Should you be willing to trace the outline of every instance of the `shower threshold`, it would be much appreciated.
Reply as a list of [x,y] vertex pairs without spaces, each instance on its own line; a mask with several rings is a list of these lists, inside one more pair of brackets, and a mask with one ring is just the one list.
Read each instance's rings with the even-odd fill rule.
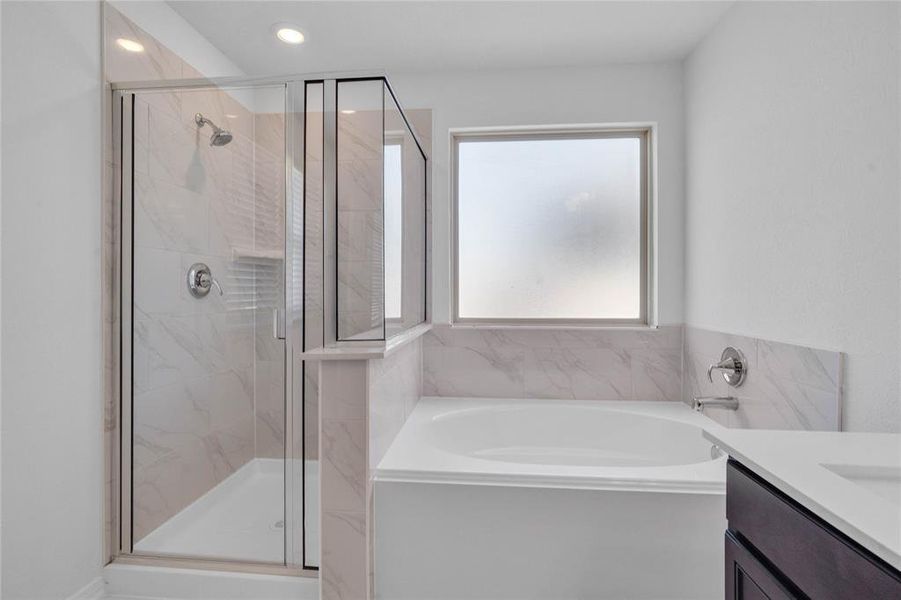
[[[133,545],[134,551],[141,554],[276,563],[284,563],[284,460],[255,458],[247,463],[212,489]],[[313,502],[318,502],[318,494],[310,494],[312,485],[319,485],[316,461],[307,461],[307,493],[314,496]],[[307,547],[308,561],[318,558],[318,548]],[[318,519],[311,519],[314,527],[318,525]],[[309,537],[318,541],[317,535]]]

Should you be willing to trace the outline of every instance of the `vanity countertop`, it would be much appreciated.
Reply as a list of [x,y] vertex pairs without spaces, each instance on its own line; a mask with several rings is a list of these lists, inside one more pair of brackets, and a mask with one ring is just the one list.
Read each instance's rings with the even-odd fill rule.
[[705,436],[736,460],[837,529],[901,572],[901,434],[718,429],[704,432]]

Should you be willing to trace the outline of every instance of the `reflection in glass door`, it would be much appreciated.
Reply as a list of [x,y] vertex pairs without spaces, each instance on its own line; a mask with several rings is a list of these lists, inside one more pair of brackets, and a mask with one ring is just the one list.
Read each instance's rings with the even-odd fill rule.
[[132,193],[125,198],[123,244],[123,291],[130,287],[130,304],[123,303],[123,327],[130,327],[130,348],[122,350],[130,371],[130,389],[123,391],[130,417],[130,447],[122,449],[130,479],[123,488],[124,546],[135,554],[286,564],[286,460],[285,233],[286,192],[285,85],[248,89],[180,89],[123,94],[123,116],[133,124],[123,160]]

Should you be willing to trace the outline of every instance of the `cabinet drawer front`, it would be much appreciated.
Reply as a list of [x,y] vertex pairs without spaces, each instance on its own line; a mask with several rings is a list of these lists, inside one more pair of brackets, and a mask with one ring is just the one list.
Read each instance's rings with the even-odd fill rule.
[[727,517],[730,530],[738,534],[739,540],[746,540],[764,556],[805,594],[817,600],[859,598],[872,598],[901,600],[901,576],[870,553],[736,462],[731,459],[727,469]]
[[725,600],[800,600],[798,596],[791,591],[779,580],[779,576],[772,572],[761,562],[728,531],[725,535],[725,561],[726,565],[725,580]]

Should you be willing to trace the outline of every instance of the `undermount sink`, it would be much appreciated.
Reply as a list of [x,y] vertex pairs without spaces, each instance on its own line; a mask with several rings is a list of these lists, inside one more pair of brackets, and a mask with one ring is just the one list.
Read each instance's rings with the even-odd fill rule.
[[820,464],[827,470],[894,504],[901,507],[901,467],[894,467],[859,465]]

